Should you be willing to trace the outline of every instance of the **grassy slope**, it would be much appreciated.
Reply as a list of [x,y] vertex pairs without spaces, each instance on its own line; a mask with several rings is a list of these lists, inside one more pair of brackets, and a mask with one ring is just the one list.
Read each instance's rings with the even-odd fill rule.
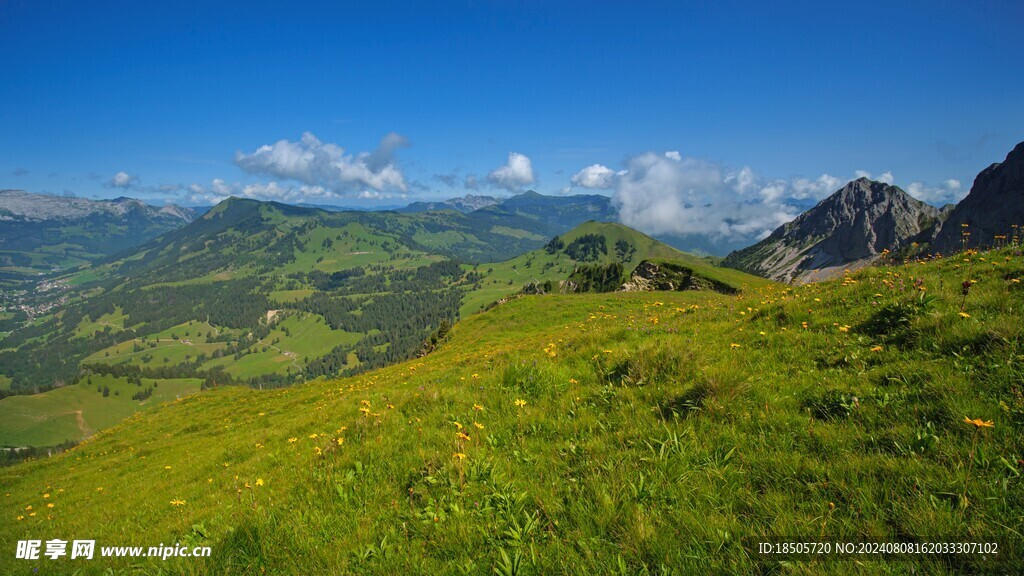
[[[141,402],[132,400],[132,395],[153,385],[153,380],[144,377],[141,388],[131,384],[124,378],[93,375],[91,379],[92,385],[85,384],[63,387],[43,394],[11,396],[0,400],[3,416],[0,420],[0,436],[10,446],[53,446],[69,440],[77,441],[95,431],[110,427],[136,412],[199,390],[201,381],[194,379],[170,379],[160,380],[151,397]],[[109,386],[110,394],[106,397],[96,390],[97,386]]]
[[[668,260],[689,266],[698,274],[741,288],[747,288],[766,285],[769,281],[738,271],[714,266],[709,260],[677,250],[648,236],[620,224],[594,221],[585,223],[560,236],[566,246],[583,234],[605,235],[608,254],[602,254],[598,261],[586,264],[607,264],[617,261],[615,246],[618,240],[625,240],[635,247],[636,252],[624,266],[630,271],[644,259]],[[480,288],[466,294],[461,309],[462,316],[484,309],[486,305],[520,291],[525,283],[535,281],[539,283],[549,280],[556,284],[569,277],[577,263],[561,251],[551,255],[542,248],[501,263],[482,264],[476,269],[485,275]]]
[[[521,573],[670,573],[779,571],[797,573],[970,573],[1006,570],[1022,557],[1024,498],[1019,484],[1024,448],[1024,351],[1020,321],[1024,259],[1003,251],[959,261],[857,272],[851,279],[791,289],[772,285],[739,297],[694,292],[525,297],[458,323],[446,345],[427,357],[347,379],[266,392],[234,387],[201,393],[132,418],[61,456],[0,470],[0,540],[7,543],[26,538],[96,538],[99,545],[210,544],[212,559],[142,563],[143,570],[191,573],[485,573],[519,561]],[[971,554],[943,563],[927,556],[887,563],[826,560],[762,566],[741,544],[746,537],[810,541],[999,541],[1001,565]],[[963,417],[993,420],[994,428],[980,430],[972,464],[973,427]],[[966,302],[966,317],[959,313],[963,278],[977,279]],[[128,562],[93,560],[88,568],[127,567]],[[42,569],[69,570],[68,562],[39,561]],[[916,306],[922,292],[935,300]]]

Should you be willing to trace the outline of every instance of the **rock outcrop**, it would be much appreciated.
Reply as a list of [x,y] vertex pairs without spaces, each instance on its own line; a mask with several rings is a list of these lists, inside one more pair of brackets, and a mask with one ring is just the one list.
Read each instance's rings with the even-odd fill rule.
[[1012,240],[1014,235],[1021,236],[1020,226],[1024,226],[1024,141],[1011,151],[1003,162],[993,164],[978,174],[969,194],[954,208],[943,224],[933,244],[933,249],[944,254],[955,252],[963,248],[987,248]]
[[620,287],[619,291],[633,292],[650,291],[711,290],[732,295],[739,290],[725,283],[698,274],[692,269],[677,263],[645,260],[638,264],[631,274],[629,280]]

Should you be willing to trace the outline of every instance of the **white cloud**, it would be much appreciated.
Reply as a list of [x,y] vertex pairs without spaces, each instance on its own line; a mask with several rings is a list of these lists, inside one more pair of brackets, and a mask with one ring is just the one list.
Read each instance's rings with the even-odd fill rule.
[[515,152],[510,152],[508,158],[507,164],[492,171],[488,176],[488,180],[493,186],[511,191],[516,191],[523,187],[534,183],[535,179],[530,159],[525,155]]
[[246,184],[238,182],[229,183],[219,178],[214,178],[208,186],[204,186],[198,183],[192,183],[187,188],[188,194],[185,199],[191,203],[209,203],[214,204],[231,196],[261,200],[270,200],[288,203],[295,203],[328,199],[335,199],[345,197],[323,186],[313,185],[304,185],[298,186],[279,183],[275,181],[263,183],[250,183]]
[[948,179],[940,187],[931,187],[921,182],[913,182],[907,186],[906,192],[915,198],[924,202],[935,205],[941,205],[949,203],[955,203],[962,199],[966,194],[962,189],[960,181],[955,179]]
[[745,166],[737,172],[727,175],[724,181],[734,188],[739,194],[746,194],[754,190],[757,184],[757,176],[750,167]]
[[680,152],[676,151],[668,151],[663,155],[668,159],[676,161],[681,161],[682,158]]
[[593,189],[608,189],[613,187],[616,174],[613,170],[600,164],[594,164],[581,170],[571,178],[571,183],[576,186]]
[[129,174],[128,172],[120,171],[113,176],[107,184],[110,187],[121,188],[126,190],[128,189],[139,180],[138,176]]
[[813,180],[805,178],[798,178],[792,181],[790,185],[790,197],[800,200],[809,199],[819,200],[828,196],[851,180],[844,180],[826,173]]
[[320,186],[341,195],[358,194],[368,188],[377,191],[399,190],[405,193],[408,189],[404,175],[396,163],[395,154],[398,149],[409,146],[409,142],[405,137],[391,132],[383,138],[378,148],[372,152],[362,152],[354,155],[346,154],[344,149],[335,144],[322,142],[310,132],[305,132],[297,143],[283,139],[271,145],[263,145],[250,154],[236,152],[234,162],[246,172],[301,182],[309,186]]
[[623,223],[652,234],[699,235],[720,241],[737,242],[762,237],[797,215],[796,209],[777,201],[782,198],[777,182],[763,184],[749,167],[730,173],[715,163],[681,156],[677,159],[666,154],[645,153],[627,160],[627,171],[618,179],[613,199]]
[[[624,170],[614,174],[610,184],[614,191],[612,198],[622,222],[650,234],[663,234],[705,236],[715,241],[735,244],[759,240],[781,225],[795,218],[808,201],[818,201],[832,194],[855,178],[872,177],[868,171],[856,170],[853,178],[844,178],[825,173],[815,178],[765,179],[747,165],[735,171],[705,160],[681,156],[674,152],[658,153],[649,152],[628,159]],[[932,188],[915,181],[906,189],[911,195],[934,204],[955,201],[963,196],[959,181],[947,180],[940,188]],[[891,171],[886,171],[874,179],[892,185],[895,180]],[[589,168],[573,177],[573,184],[581,185]],[[606,178],[611,170],[599,172]]]
[[855,170],[854,175],[855,179],[865,178],[874,180],[889,185],[893,185],[894,181],[893,175],[891,171],[886,171],[882,173],[875,179],[870,172],[862,170]]

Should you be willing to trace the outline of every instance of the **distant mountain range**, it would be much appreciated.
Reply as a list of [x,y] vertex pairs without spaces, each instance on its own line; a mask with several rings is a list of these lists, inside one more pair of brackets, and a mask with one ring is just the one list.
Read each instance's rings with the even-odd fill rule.
[[[988,246],[1013,237],[1024,220],[1024,143],[1018,144],[1003,161],[981,171],[967,197],[955,207],[937,208],[914,199],[898,187],[862,178],[851,182],[754,245],[730,252],[723,265],[777,280],[802,282],[826,277],[841,270],[871,263],[883,253],[951,252],[964,247]],[[614,222],[619,218],[610,198],[602,195],[546,196],[531,190],[508,198],[472,195],[440,201],[422,201],[389,210],[359,211],[328,206],[303,208],[277,205],[280,211],[311,209],[349,215],[347,219],[402,232],[407,247],[469,261],[501,261],[534,248],[588,220]],[[203,210],[170,205],[158,208],[130,198],[98,201],[0,190],[0,283],[10,283],[26,277],[98,261],[147,242],[193,221]],[[658,236],[670,246],[706,254],[722,247],[697,237]]]
[[[225,200],[195,220],[121,254],[96,259],[80,269],[41,281],[42,289],[0,293],[0,376],[12,392],[31,392],[78,381],[90,373],[100,380],[147,379],[170,385],[176,382],[280,386],[320,376],[355,373],[414,357],[433,331],[533,285],[533,290],[573,292],[618,290],[638,265],[651,259],[663,273],[632,289],[704,289],[735,292],[764,280],[715,266],[712,261],[684,253],[617,223],[571,221],[595,213],[587,199],[552,198],[531,194],[512,202],[464,213],[454,210],[418,212],[335,212],[239,198]],[[131,390],[146,397],[147,389]]]
[[397,209],[398,212],[414,213],[435,210],[456,210],[460,212],[466,213],[497,204],[501,203],[501,199],[490,196],[478,195],[466,195],[466,196],[448,199],[443,201],[425,202],[414,202],[402,208]]
[[71,268],[129,249],[191,222],[198,214],[197,210],[171,205],[160,207],[151,206],[135,199],[93,200],[35,194],[17,190],[2,190],[0,194],[0,287],[42,273]]

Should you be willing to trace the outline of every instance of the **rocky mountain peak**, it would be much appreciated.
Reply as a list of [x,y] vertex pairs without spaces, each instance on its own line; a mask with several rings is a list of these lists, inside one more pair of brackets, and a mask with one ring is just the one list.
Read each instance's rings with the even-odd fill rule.
[[815,277],[869,261],[886,250],[893,251],[912,242],[930,239],[940,219],[941,210],[917,200],[898,187],[864,178],[852,181],[791,222],[777,229],[766,239],[748,248],[734,252],[726,258],[724,264],[775,279],[789,281]]

